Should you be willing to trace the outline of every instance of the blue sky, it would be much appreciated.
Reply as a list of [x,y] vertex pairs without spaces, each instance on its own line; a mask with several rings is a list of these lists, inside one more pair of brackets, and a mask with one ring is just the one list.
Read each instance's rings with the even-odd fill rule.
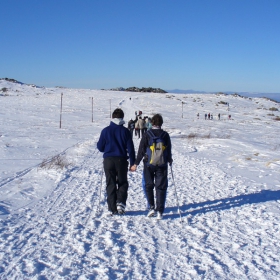
[[24,82],[48,87],[59,86],[94,89],[135,86],[140,87],[159,87],[163,89],[188,89],[208,91],[219,91],[280,92],[280,0],[124,0],[0,0],[1,5],[0,16],[0,29],[1,35],[0,52],[1,56],[0,69],[0,78],[8,77]]

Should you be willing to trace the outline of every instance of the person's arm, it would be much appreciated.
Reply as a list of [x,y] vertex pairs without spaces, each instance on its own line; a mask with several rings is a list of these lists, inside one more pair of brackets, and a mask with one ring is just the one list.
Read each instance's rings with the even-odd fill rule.
[[129,131],[127,136],[128,138],[127,145],[127,149],[129,156],[130,166],[130,170],[131,168],[131,167],[135,162],[135,151],[134,144],[130,133]]
[[133,166],[131,166],[130,170],[132,171],[136,171],[137,167],[140,163],[146,152],[147,142],[147,134],[144,134],[142,138],[141,139],[138,150],[137,156],[135,162]]
[[105,148],[105,144],[106,144],[104,135],[104,131],[103,129],[100,135],[100,137],[97,143],[97,147],[100,152],[104,152]]

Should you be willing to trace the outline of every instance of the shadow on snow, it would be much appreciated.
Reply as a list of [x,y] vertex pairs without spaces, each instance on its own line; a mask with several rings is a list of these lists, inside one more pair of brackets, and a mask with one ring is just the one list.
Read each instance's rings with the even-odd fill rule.
[[[241,195],[230,198],[219,199],[215,200],[198,203],[194,203],[186,205],[180,206],[181,214],[182,216],[193,215],[201,214],[213,211],[217,211],[230,209],[235,207],[239,207],[243,205],[260,203],[275,200],[280,200],[280,190],[262,190],[261,192]],[[166,210],[169,211],[177,211],[177,207],[167,207]],[[174,217],[174,214],[170,214],[166,213],[165,215],[167,219],[168,218]],[[176,215],[177,219],[179,216]]]

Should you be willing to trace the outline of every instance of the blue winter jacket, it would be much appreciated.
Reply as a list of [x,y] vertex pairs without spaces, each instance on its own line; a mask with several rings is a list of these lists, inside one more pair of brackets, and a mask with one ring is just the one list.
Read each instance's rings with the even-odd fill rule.
[[134,165],[135,159],[135,151],[133,142],[131,134],[127,128],[123,126],[124,122],[120,120],[119,124],[116,124],[116,119],[113,120],[115,121],[111,121],[109,126],[105,127],[101,132],[99,140],[97,143],[97,147],[99,151],[104,153],[102,158],[111,157],[124,157],[130,161],[130,166]]

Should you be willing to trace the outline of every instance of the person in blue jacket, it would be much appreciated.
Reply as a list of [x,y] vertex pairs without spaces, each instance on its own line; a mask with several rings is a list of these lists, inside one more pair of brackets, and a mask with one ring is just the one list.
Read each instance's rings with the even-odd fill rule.
[[112,114],[112,119],[109,126],[105,127],[101,132],[100,137],[97,143],[97,147],[100,152],[103,152],[103,157],[104,159],[103,164],[106,180],[106,186],[108,210],[110,211],[112,215],[117,214],[124,214],[125,212],[129,183],[128,185],[127,171],[134,165],[135,159],[135,151],[133,142],[130,131],[124,126],[124,112],[117,107]]

